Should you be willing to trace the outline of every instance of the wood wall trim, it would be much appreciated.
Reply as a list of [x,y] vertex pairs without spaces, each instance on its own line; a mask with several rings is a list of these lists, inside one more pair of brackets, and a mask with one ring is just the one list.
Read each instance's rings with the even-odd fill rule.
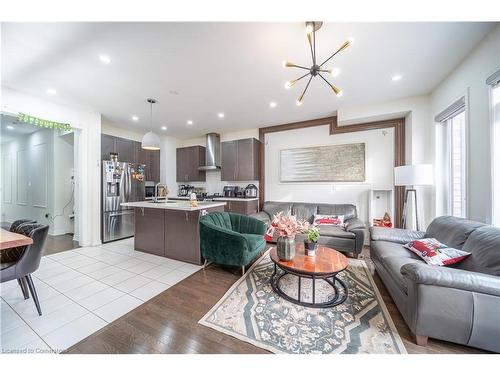
[[[329,125],[329,131],[330,135],[389,128],[395,128],[394,141],[394,166],[398,166],[405,165],[405,118],[401,118],[339,126],[337,120],[337,116],[318,119],[259,128],[259,139],[261,142],[260,161],[259,200],[261,209],[265,201],[265,135],[268,133],[285,131],[317,126]],[[403,203],[405,187],[395,187],[394,192],[394,199],[395,215],[394,222],[396,227],[400,227],[403,207]]]

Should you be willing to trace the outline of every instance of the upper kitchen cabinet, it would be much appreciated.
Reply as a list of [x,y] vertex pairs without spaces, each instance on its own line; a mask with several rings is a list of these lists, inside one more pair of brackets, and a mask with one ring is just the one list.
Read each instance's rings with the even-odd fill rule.
[[146,165],[145,170],[145,180],[148,181],[160,182],[160,150],[146,150],[142,149],[140,142],[136,142],[137,163]]
[[115,137],[115,148],[118,155],[118,160],[121,162],[135,163],[137,161],[136,152],[135,141],[118,137]]
[[111,153],[117,152],[115,150],[115,137],[105,134],[101,134],[101,160],[111,160],[110,156],[110,152]]
[[205,165],[205,147],[201,146],[191,146],[189,147],[177,148],[176,150],[177,182],[191,182],[206,181],[206,175],[205,171],[200,171],[199,167]]
[[243,139],[225,142],[222,142],[221,181],[245,181],[258,180],[260,172],[260,142],[254,138],[249,138],[247,139]]
[[105,134],[101,134],[101,160],[110,160],[110,153],[118,153],[118,161],[141,164],[145,164],[145,180],[148,181],[160,182],[160,151],[144,150],[141,147],[141,142],[130,140]]

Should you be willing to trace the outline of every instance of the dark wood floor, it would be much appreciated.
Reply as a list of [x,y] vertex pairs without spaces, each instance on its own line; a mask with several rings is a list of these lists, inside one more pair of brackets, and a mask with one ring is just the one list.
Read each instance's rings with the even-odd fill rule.
[[65,234],[61,235],[53,236],[48,235],[44,246],[43,255],[49,255],[68,250],[74,249],[80,247],[78,242],[74,241],[72,234]]
[[[199,324],[199,319],[215,305],[224,294],[240,277],[239,270],[222,268],[212,265],[196,273],[80,342],[68,349],[66,353],[222,353],[270,353],[264,350]],[[415,344],[412,335],[379,277],[375,274],[374,278],[408,353],[444,354],[449,353],[484,353],[476,349],[437,340],[429,339],[428,346],[422,347]],[[368,250],[364,249],[362,256],[369,261]]]

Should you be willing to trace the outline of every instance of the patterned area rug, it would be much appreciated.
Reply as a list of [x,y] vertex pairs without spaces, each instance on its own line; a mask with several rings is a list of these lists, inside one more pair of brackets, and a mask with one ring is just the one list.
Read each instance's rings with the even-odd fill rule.
[[[406,353],[403,343],[393,323],[366,264],[363,260],[350,259],[348,269],[338,275],[346,284],[349,292],[345,302],[332,308],[319,309],[303,307],[284,300],[272,291],[269,279],[273,272],[273,264],[267,251],[250,269],[244,276],[235,283],[215,306],[201,319],[199,323],[275,353],[297,353],[301,354],[316,353],[377,353],[381,354]],[[288,295],[297,296],[297,277],[287,274],[280,282],[282,288]],[[316,301],[329,298],[332,288],[324,281],[316,281]],[[312,285],[309,280],[302,279],[302,298],[306,300],[311,298]]]

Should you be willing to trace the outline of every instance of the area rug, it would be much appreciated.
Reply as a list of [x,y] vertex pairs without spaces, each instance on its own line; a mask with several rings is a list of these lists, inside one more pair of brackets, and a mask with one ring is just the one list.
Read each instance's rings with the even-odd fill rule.
[[[272,289],[269,280],[273,272],[273,264],[267,252],[252,266],[246,274],[235,283],[214,307],[201,319],[199,323],[274,353],[295,353],[299,354],[320,353],[326,354],[335,353],[351,354],[360,353],[377,353],[381,354],[406,353],[406,350],[364,260],[349,259],[349,267],[338,275],[348,286],[348,296],[345,302],[332,308],[310,308],[297,305],[280,298]],[[281,288],[288,294],[297,297],[297,277],[287,274],[280,282]],[[325,281],[316,281],[316,301],[326,300],[331,297],[332,289]],[[310,280],[303,279],[301,299],[310,300],[312,287]]]

